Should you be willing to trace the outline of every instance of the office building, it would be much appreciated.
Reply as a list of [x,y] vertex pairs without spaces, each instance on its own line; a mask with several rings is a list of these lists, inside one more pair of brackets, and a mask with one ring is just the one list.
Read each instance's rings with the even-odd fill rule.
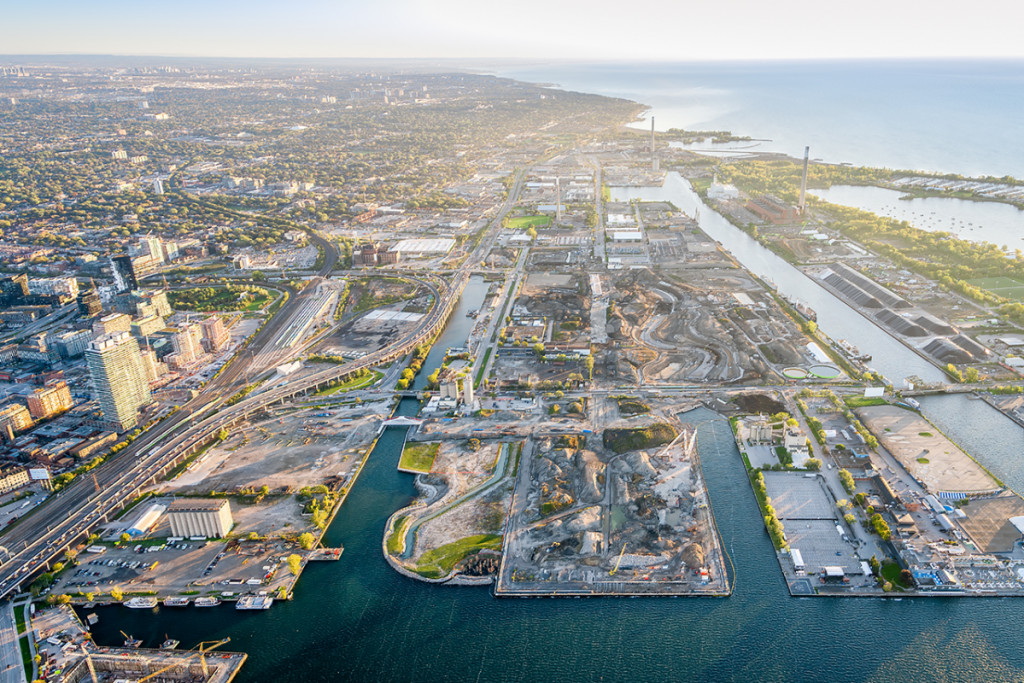
[[196,324],[186,324],[176,329],[172,328],[173,335],[170,339],[179,364],[185,364],[194,360],[203,354],[201,342],[202,336],[202,328]]
[[60,334],[53,339],[52,344],[57,350],[60,358],[72,358],[82,355],[94,337],[92,330],[75,330]]
[[0,469],[0,494],[4,494],[10,492],[27,485],[31,482],[27,469],[15,466],[2,466]]
[[226,344],[229,338],[228,334],[224,327],[223,320],[218,316],[212,316],[201,322],[202,334],[202,344],[206,351],[210,353],[215,353],[221,350]]
[[117,332],[99,338],[91,342],[85,354],[95,396],[99,403],[104,419],[122,431],[136,427],[139,409],[152,401],[139,348],[137,341],[126,332]]
[[46,419],[67,411],[74,406],[69,387],[65,381],[58,381],[36,389],[27,398],[28,408],[32,417],[36,419]]
[[151,315],[140,319],[131,323],[131,333],[138,338],[144,338],[166,327],[164,320],[160,315]]
[[24,430],[33,425],[33,422],[30,414],[25,406],[19,403],[11,403],[0,408],[0,431],[10,433]]
[[185,537],[201,536],[208,538],[223,538],[230,532],[233,522],[229,501],[225,499],[176,499],[168,507],[166,513],[172,536]]
[[69,301],[77,297],[79,293],[78,283],[76,277],[58,277],[56,278],[32,279],[28,280],[28,289],[30,295],[53,296],[59,297],[63,301]]
[[112,313],[99,319],[93,323],[93,329],[94,335],[98,337],[120,332],[130,332],[132,322],[130,316],[119,313]]
[[138,282],[134,268],[132,257],[125,255],[115,256],[110,258],[111,269],[114,280],[114,288],[117,293],[123,293],[138,289]]
[[87,317],[95,315],[102,312],[103,308],[101,298],[99,292],[94,289],[88,291],[80,292],[77,298],[79,314]]

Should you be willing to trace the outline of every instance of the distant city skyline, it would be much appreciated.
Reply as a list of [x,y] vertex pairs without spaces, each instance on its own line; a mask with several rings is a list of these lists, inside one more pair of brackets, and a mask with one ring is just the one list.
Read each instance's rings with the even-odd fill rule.
[[514,3],[490,3],[467,0],[396,0],[380,3],[345,0],[297,0],[283,4],[266,0],[209,2],[186,0],[171,4],[140,3],[123,0],[46,0],[30,3],[7,3],[0,31],[0,54],[94,54],[211,57],[327,58],[585,59],[682,61],[705,60],[888,58],[943,57],[1024,58],[1024,41],[1019,41],[1019,28],[1024,22],[1024,6],[1015,0],[988,0],[966,7],[951,0],[936,0],[924,6],[917,2],[873,0],[827,6],[810,0],[741,1],[700,5],[662,0],[635,5],[600,0],[551,2],[524,0]]

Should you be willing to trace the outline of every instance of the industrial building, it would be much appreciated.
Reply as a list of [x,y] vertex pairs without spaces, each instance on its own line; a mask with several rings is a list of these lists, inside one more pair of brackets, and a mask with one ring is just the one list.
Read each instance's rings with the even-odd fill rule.
[[167,506],[154,503],[148,506],[132,525],[125,531],[131,536],[141,536],[146,534],[154,528],[163,514],[167,510]]
[[120,332],[96,339],[89,346],[85,354],[94,392],[104,418],[121,431],[136,427],[138,410],[152,401],[137,341],[126,332]]
[[234,523],[228,499],[175,499],[166,510],[172,536],[185,537],[201,536],[209,538],[223,538],[229,533]]

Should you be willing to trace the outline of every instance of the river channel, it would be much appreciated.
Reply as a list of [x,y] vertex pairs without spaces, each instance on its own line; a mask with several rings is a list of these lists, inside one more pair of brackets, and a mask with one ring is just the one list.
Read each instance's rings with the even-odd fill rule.
[[[386,429],[325,538],[327,545],[345,544],[341,560],[308,566],[291,602],[278,603],[268,612],[237,612],[228,605],[205,609],[157,608],[154,613],[117,607],[94,609],[101,621],[92,629],[99,644],[120,644],[120,629],[154,646],[170,635],[189,647],[200,641],[231,637],[228,647],[251,654],[237,681],[245,683],[372,681],[497,681],[501,682],[580,681],[933,681],[1024,680],[1024,619],[1021,602],[1005,599],[798,599],[789,597],[726,420],[706,409],[698,409],[680,417],[698,427],[699,450],[717,523],[734,568],[736,587],[731,598],[494,599],[489,589],[427,585],[396,574],[381,557],[381,537],[387,517],[414,497],[413,478],[396,470],[405,433],[399,428]],[[824,329],[875,354],[878,368],[891,377],[925,373],[931,367],[841,303],[827,313],[827,293],[702,206],[701,224],[745,265],[779,284],[794,283],[801,298],[817,309]],[[647,190],[673,202],[691,214],[685,193]],[[398,405],[398,415],[416,414],[419,404],[407,398]],[[462,327],[470,320],[457,311],[448,328]],[[690,189],[680,178],[670,179],[676,188]],[[450,343],[447,329],[438,344]]]

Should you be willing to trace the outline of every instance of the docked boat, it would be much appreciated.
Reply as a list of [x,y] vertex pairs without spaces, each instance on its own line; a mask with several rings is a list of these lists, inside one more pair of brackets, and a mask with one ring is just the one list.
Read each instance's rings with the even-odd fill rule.
[[99,621],[99,617],[94,613],[91,613],[86,616],[86,620],[88,625],[95,625]]
[[221,599],[214,597],[201,597],[195,599],[194,604],[197,607],[209,607],[216,606],[221,604]]
[[236,604],[236,609],[241,610],[265,610],[270,608],[274,600],[271,596],[257,595],[245,595],[240,597]]
[[160,649],[165,650],[174,650],[180,645],[180,641],[175,639],[170,638],[166,638],[160,646]]
[[308,557],[308,561],[335,561],[339,560],[344,550],[344,547],[332,548],[326,548],[322,547],[312,550]]
[[141,639],[137,639],[133,637],[122,632],[123,635],[125,635],[124,647],[129,648],[136,649],[140,647],[142,643]]
[[177,596],[173,597],[169,597],[164,599],[162,603],[164,607],[181,607],[188,606],[190,602],[190,598],[181,596]]
[[134,597],[125,602],[124,605],[129,608],[140,609],[147,609],[155,607],[158,603],[157,597],[148,596],[146,597]]

